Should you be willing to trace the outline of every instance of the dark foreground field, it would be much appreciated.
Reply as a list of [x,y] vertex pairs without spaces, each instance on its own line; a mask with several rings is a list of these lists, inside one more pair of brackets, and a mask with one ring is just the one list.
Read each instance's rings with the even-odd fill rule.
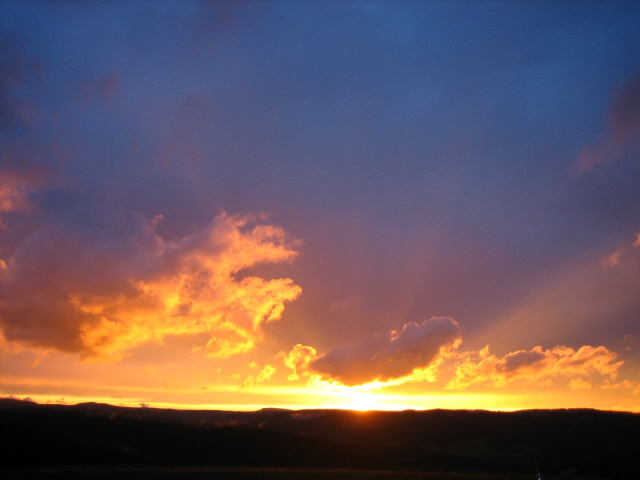
[[61,405],[41,405],[13,400],[0,400],[1,449],[5,457],[0,474],[1,479],[102,479],[111,478],[134,479],[334,479],[423,479],[427,480],[496,479],[536,479],[536,468],[545,479],[560,478],[636,479],[640,470],[640,414],[588,410],[544,410],[513,412],[459,411],[442,410],[391,412],[356,412],[332,410],[293,411],[268,409],[255,412],[189,411],[115,407],[101,404]]
[[[59,468],[30,468],[10,469],[3,472],[5,480],[109,480],[113,479],[132,480],[175,480],[179,479],[196,480],[292,480],[296,479],[313,480],[532,480],[538,477],[531,474],[485,473],[446,471],[410,471],[327,469],[246,468],[198,467],[72,467]],[[601,480],[603,477],[594,477],[545,475],[544,480]]]

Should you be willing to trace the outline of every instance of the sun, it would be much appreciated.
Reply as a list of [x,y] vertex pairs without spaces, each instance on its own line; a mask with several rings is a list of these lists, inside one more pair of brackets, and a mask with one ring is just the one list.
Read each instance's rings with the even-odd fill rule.
[[344,395],[346,402],[339,407],[345,409],[362,411],[373,410],[378,410],[382,408],[379,402],[379,395],[369,392],[356,391],[351,391]]

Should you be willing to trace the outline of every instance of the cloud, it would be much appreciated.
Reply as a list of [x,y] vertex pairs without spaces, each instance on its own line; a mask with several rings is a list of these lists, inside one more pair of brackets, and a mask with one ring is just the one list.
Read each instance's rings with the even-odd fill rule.
[[313,347],[297,344],[289,353],[281,352],[281,356],[285,365],[293,370],[292,374],[288,376],[288,380],[297,380],[300,376],[309,374],[309,366],[317,357],[317,352]]
[[612,267],[616,266],[620,264],[620,258],[622,254],[622,252],[621,251],[617,251],[612,254],[604,257],[601,262],[604,267]]
[[569,381],[569,387],[573,390],[588,390],[592,388],[592,384],[585,380],[581,378],[575,378]]
[[601,263],[603,267],[608,268],[617,267],[621,265],[635,264],[636,265],[639,263],[640,259],[637,249],[640,248],[640,232],[634,234],[636,238],[631,244],[631,248],[629,245],[625,245],[619,248],[613,253],[602,258]]
[[317,357],[316,352],[312,347],[297,345],[284,359],[286,365],[294,369],[293,378],[303,373],[320,376],[324,380],[335,381],[348,386],[353,386],[373,382],[386,382],[401,379],[411,380],[413,375],[425,378],[419,371],[438,364],[445,355],[461,343],[461,330],[457,322],[447,317],[435,317],[420,324],[413,322],[405,324],[401,332],[392,331],[382,334],[377,334],[354,346],[342,347]]
[[209,356],[226,357],[251,350],[262,337],[264,323],[280,319],[285,302],[294,300],[302,290],[289,279],[283,278],[268,280],[254,276],[241,276],[246,269],[259,264],[289,261],[296,255],[293,243],[281,228],[261,223],[257,218],[221,214],[196,233],[176,241],[168,241],[155,232],[155,228],[161,217],[150,220],[138,214],[125,214],[104,206],[86,205],[51,217],[48,223],[27,237],[13,253],[0,273],[0,324],[6,341],[36,349],[78,353],[83,360],[116,361],[136,346],[149,342],[161,343],[166,335],[208,334],[209,341],[203,347]]
[[605,142],[594,148],[585,148],[576,163],[577,171],[587,171],[598,165],[608,164],[621,158],[630,153],[640,155],[640,73],[626,83],[615,97],[610,108],[609,119],[609,137]]
[[29,192],[33,187],[33,181],[16,173],[5,172],[0,172],[0,213],[29,209]]
[[[32,172],[20,172],[14,169],[0,171],[0,229],[6,228],[3,218],[5,213],[29,210],[32,206],[30,199],[31,194],[36,190],[42,181],[42,174],[36,171]],[[2,152],[0,158],[4,161],[8,155],[7,152]]]
[[247,388],[264,383],[270,380],[272,376],[277,370],[273,365],[267,365],[255,376],[251,375],[247,377],[241,386],[241,388]]
[[450,389],[460,389],[475,385],[502,387],[509,385],[551,385],[560,378],[569,379],[571,388],[575,389],[579,388],[584,389],[591,385],[587,380],[595,375],[610,380],[614,380],[623,361],[616,362],[618,355],[602,346],[596,347],[584,346],[576,350],[562,346],[544,350],[539,345],[528,351],[522,350],[510,353],[501,358],[490,354],[488,346],[478,352],[468,352],[464,361],[456,366],[455,377],[444,387]]
[[630,390],[632,395],[636,395],[640,394],[640,383],[634,381],[630,381],[625,379],[619,382],[608,382],[600,387],[604,390],[617,389],[621,389]]

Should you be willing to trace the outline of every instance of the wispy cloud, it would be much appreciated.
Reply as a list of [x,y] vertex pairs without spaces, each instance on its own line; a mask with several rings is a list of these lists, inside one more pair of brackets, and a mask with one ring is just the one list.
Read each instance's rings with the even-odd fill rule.
[[252,387],[256,385],[262,384],[270,380],[273,375],[277,370],[275,366],[269,364],[264,367],[261,370],[257,375],[250,375],[246,378],[240,388],[248,388]]
[[640,247],[640,232],[635,233],[635,240],[629,244],[625,244],[612,253],[602,258],[601,263],[605,268],[610,268],[625,265],[633,264],[638,265],[640,258],[638,251]]
[[636,75],[634,78],[630,79],[614,97],[609,114],[609,138],[596,147],[589,147],[584,149],[576,163],[577,171],[587,171],[598,165],[604,165],[617,160],[630,153],[640,155],[640,75]]
[[30,205],[28,195],[33,186],[33,181],[21,175],[7,172],[0,172],[0,213],[27,209]]

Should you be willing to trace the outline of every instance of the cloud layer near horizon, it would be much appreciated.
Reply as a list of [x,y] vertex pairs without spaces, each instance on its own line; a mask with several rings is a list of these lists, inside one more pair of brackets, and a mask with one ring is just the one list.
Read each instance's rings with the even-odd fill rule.
[[609,380],[614,380],[623,361],[617,361],[618,355],[603,346],[596,347],[583,346],[576,350],[562,346],[544,350],[540,345],[530,350],[521,350],[510,353],[501,358],[490,354],[488,346],[478,352],[468,352],[465,359],[456,366],[455,376],[444,388],[453,389],[465,388],[474,385],[481,385],[495,387],[503,387],[509,385],[535,385],[550,386],[560,379],[568,379],[572,388],[591,388],[589,377],[600,376]]
[[333,382],[348,386],[357,386],[375,382],[395,384],[424,380],[434,381],[436,370],[446,359],[456,359],[454,375],[446,384],[446,389],[464,389],[471,386],[495,387],[532,385],[553,386],[563,379],[571,389],[587,389],[599,384],[612,386],[624,361],[619,361],[619,355],[603,346],[593,347],[587,345],[576,349],[560,346],[544,350],[540,345],[528,351],[520,350],[509,353],[502,358],[489,354],[489,345],[479,351],[455,352],[462,341],[461,329],[456,321],[447,317],[435,317],[420,324],[413,322],[405,324],[401,332],[392,331],[373,336],[356,345],[333,349],[329,353],[318,355],[315,348],[298,344],[287,354],[281,354],[285,365],[293,370],[289,380],[295,380],[302,376],[310,376],[312,381],[319,380]]
[[168,241],[154,231],[161,217],[150,220],[138,214],[125,214],[101,205],[89,205],[69,213],[55,215],[44,225],[24,239],[0,271],[0,324],[7,342],[41,350],[79,353],[82,359],[94,361],[116,361],[136,346],[149,342],[161,342],[166,335],[208,334],[209,339],[204,347],[209,356],[226,357],[252,349],[261,338],[263,323],[280,319],[285,302],[295,299],[302,290],[287,278],[267,280],[254,276],[238,276],[243,270],[259,264],[288,261],[296,255],[292,243],[281,228],[260,223],[254,218],[220,214],[199,231],[176,241]]
[[354,346],[349,346],[335,349],[318,357],[313,347],[297,345],[284,357],[285,365],[295,370],[293,378],[301,374],[311,374],[318,375],[325,380],[336,381],[348,386],[359,385],[376,381],[385,382],[411,376],[417,369],[424,369],[438,364],[442,357],[447,352],[457,347],[461,341],[461,329],[456,321],[448,317],[435,317],[420,324],[414,322],[406,323],[401,331],[391,331],[373,336]]

